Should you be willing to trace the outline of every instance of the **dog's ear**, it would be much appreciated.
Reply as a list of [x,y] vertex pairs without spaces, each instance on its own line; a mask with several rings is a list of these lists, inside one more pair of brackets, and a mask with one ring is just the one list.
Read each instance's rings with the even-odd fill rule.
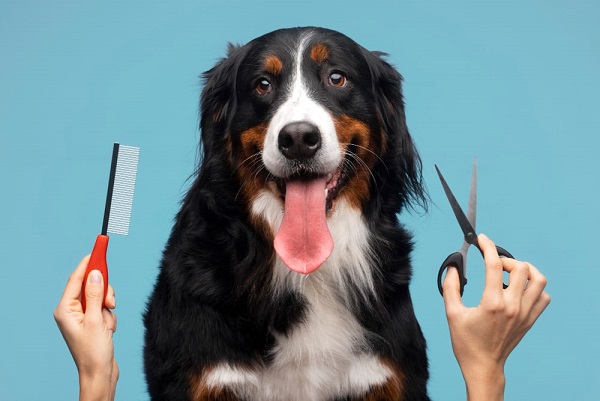
[[420,206],[427,210],[427,195],[422,176],[422,162],[407,127],[402,87],[402,76],[393,66],[383,59],[387,54],[380,52],[375,52],[364,50],[365,56],[371,72],[373,88],[380,123],[385,132],[387,149],[384,156],[386,180],[393,191],[400,195],[400,207],[409,206],[413,208]]
[[211,69],[202,74],[202,79],[204,84],[200,104],[200,124],[204,153],[208,152],[214,149],[221,151],[228,132],[228,126],[235,111],[236,105],[236,79],[239,66],[246,52],[244,46],[228,44],[227,57],[222,59]]

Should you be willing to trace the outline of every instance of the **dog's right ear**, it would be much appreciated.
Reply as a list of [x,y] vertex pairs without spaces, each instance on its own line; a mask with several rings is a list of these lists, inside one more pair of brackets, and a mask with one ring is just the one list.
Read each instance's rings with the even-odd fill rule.
[[211,69],[202,74],[204,86],[201,97],[200,106],[200,124],[201,134],[205,156],[207,152],[217,149],[221,150],[228,133],[229,124],[236,108],[236,82],[237,72],[246,52],[246,47],[229,43],[226,57],[222,59]]

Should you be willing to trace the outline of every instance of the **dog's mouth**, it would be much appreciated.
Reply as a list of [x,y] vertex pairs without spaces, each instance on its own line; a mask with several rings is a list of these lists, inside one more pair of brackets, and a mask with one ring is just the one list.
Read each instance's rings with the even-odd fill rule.
[[298,173],[284,179],[276,179],[277,187],[284,199],[284,209],[282,222],[275,236],[274,243],[275,250],[282,260],[291,270],[304,274],[308,274],[318,269],[333,251],[333,241],[327,223],[327,215],[331,210],[336,199],[348,179],[343,161],[334,172],[323,174]]
[[334,172],[326,174],[301,173],[297,173],[285,178],[275,178],[274,180],[277,188],[282,198],[286,199],[287,183],[296,181],[303,182],[307,182],[314,180],[318,180],[325,179],[325,207],[326,213],[330,212],[333,206],[334,201],[348,180],[348,175],[344,167],[344,161]]

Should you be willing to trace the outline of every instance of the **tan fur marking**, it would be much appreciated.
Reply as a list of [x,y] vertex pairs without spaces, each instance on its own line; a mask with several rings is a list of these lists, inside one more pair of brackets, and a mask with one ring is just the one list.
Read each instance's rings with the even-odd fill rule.
[[190,375],[190,397],[192,401],[241,401],[231,390],[223,388],[217,388],[209,387],[206,385],[204,372],[193,374]]
[[354,155],[349,158],[348,162],[352,163],[355,174],[342,190],[341,195],[346,197],[352,206],[359,209],[369,198],[369,185],[372,178],[370,171],[374,165],[378,155],[381,151],[381,144],[375,143],[371,131],[367,125],[363,122],[343,114],[335,119],[335,127],[340,145],[344,152],[347,152],[351,144],[357,145],[354,149]]
[[239,194],[249,205],[255,195],[268,184],[264,178],[267,172],[262,163],[261,154],[264,144],[267,128],[266,124],[261,124],[244,131],[240,135],[240,148],[236,150],[232,147],[231,151],[232,167],[238,181],[241,187]]
[[393,376],[383,384],[375,386],[364,395],[362,396],[353,397],[350,401],[397,401],[404,400],[404,387],[405,377],[398,367],[391,363],[391,361],[381,360],[382,363],[389,368],[393,375]]
[[282,62],[278,57],[274,55],[269,55],[264,61],[264,70],[268,73],[272,75],[279,75],[281,72],[283,67],[283,63]]
[[329,59],[330,54],[329,53],[329,49],[326,45],[319,43],[320,44],[316,44],[312,47],[310,56],[312,60],[318,63],[322,63]]

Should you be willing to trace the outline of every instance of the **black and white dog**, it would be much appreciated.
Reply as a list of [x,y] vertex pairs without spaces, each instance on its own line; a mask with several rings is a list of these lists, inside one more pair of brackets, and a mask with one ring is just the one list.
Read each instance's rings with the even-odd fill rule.
[[227,57],[206,73],[201,102],[202,161],[196,177],[183,202],[164,253],[160,273],[145,314],[145,369],[151,400],[278,400],[427,400],[428,367],[425,342],[414,313],[409,292],[411,237],[398,221],[398,213],[408,205],[425,202],[420,160],[406,126],[400,74],[376,52],[370,52],[339,32],[314,27],[277,30],[241,46],[230,46]]

